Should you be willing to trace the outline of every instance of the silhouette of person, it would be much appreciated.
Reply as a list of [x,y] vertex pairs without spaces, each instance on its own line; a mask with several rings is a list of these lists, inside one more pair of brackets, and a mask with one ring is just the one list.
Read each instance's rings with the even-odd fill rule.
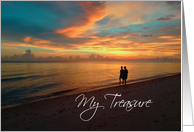
[[123,66],[121,66],[120,74],[119,81],[121,84],[121,79],[123,79]]
[[127,71],[126,66],[124,66],[123,75],[123,80],[126,86],[126,80],[128,76],[128,69]]

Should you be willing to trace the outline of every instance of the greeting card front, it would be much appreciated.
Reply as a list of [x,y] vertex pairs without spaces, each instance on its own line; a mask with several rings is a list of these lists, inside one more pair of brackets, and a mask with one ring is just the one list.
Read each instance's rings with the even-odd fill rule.
[[1,130],[18,131],[57,131],[80,131],[98,131],[102,130],[117,131],[181,131],[181,39],[181,1],[2,1],[1,4],[1,107]]

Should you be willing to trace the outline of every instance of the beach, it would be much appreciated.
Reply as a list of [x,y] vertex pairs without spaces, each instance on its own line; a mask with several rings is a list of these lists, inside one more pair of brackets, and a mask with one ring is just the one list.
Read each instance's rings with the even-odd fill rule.
[[[102,130],[105,131],[123,131],[121,130],[130,131],[181,131],[181,74],[180,74],[163,77],[137,82],[129,84],[92,91],[85,92],[77,94],[60,96],[47,99],[44,99],[15,106],[2,108],[1,111],[1,130],[16,131],[51,131],[49,130],[56,131],[58,130],[63,131],[68,131],[72,130],[76,131],[80,130],[89,131],[93,130],[98,131]],[[149,104],[144,104],[142,107],[138,106],[134,107],[128,112],[125,106],[117,101],[122,101],[120,100],[129,101],[135,100],[143,102],[151,100]],[[83,103],[79,106],[80,101],[83,96],[87,97],[88,103],[83,107]],[[117,95],[121,95],[114,99],[113,95]],[[91,119],[85,122],[84,119],[89,119],[91,116]],[[102,106],[98,108],[92,106],[97,106]],[[117,103],[115,106],[110,104],[115,104],[116,101]]]

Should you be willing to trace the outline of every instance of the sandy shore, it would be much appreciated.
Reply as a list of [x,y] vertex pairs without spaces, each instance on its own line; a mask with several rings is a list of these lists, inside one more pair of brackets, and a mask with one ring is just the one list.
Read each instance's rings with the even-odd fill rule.
[[[69,96],[63,96],[29,103],[8,108],[1,109],[1,130],[17,131],[28,130],[34,131],[35,130],[43,131],[56,130],[64,131],[67,130],[105,130],[114,131],[118,130],[137,131],[180,131],[181,129],[181,74],[178,75],[174,75],[131,84],[114,87],[85,93],[83,93],[88,99],[93,96],[95,97],[95,104],[92,103],[93,107],[89,110],[89,106],[92,100],[89,100],[88,104],[78,107],[78,103],[81,101],[81,97],[77,99],[77,103],[75,100],[80,94],[73,95]],[[154,103],[147,103],[147,107],[145,104],[141,107],[134,107],[129,111],[126,110],[126,103],[119,103],[122,99],[126,102],[126,101],[131,102],[132,107],[134,100],[136,100],[144,102],[150,100]],[[108,95],[106,100],[104,95],[109,94],[115,94],[117,93],[122,95],[113,101],[114,96]],[[118,102],[114,108],[113,104],[111,109],[111,103],[115,104],[115,102]],[[98,104],[102,107],[97,108],[96,114],[95,109]],[[83,121],[83,119],[88,119],[92,117],[90,121]],[[80,118],[80,113],[82,118]]]

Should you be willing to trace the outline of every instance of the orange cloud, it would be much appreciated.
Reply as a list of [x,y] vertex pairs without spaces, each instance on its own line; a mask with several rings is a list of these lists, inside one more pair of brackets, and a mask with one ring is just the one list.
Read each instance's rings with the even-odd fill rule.
[[[54,54],[62,56],[69,55],[73,55],[83,54],[80,52],[85,52],[84,55],[87,56],[86,54],[89,53],[96,53],[102,55],[117,57],[118,56],[131,56],[135,57],[142,56],[146,57],[155,56],[172,56],[175,54],[180,54],[181,50],[181,36],[161,36],[157,38],[160,39],[166,39],[166,41],[160,42],[157,41],[148,43],[144,43],[140,41],[132,41],[131,39],[127,39],[122,36],[129,35],[130,37],[130,34],[121,34],[117,35],[97,36],[91,36],[89,37],[93,39],[90,39],[84,42],[73,44],[64,45],[59,43],[54,42],[47,40],[40,39],[27,36],[23,39],[24,43],[13,43],[5,44],[5,42],[2,43],[2,47],[4,45],[9,46],[7,45],[14,46],[31,46],[45,48],[49,48],[57,51]],[[57,54],[59,53],[66,53],[64,54]]]
[[174,36],[160,36],[157,38],[166,39],[171,39],[176,37]]
[[70,49],[70,47],[69,46],[65,46],[59,43],[54,42],[47,40],[40,39],[31,37],[29,36],[27,36],[23,39],[24,43],[22,44],[27,45],[38,47],[45,48],[58,49],[56,50],[63,49]]
[[[110,1],[106,3],[106,12],[107,16],[111,19],[111,23],[110,21],[109,24],[119,26],[119,27],[126,26],[134,24],[140,24],[148,22],[155,20],[155,17],[151,17],[156,11],[159,12],[161,11],[164,12],[164,8],[162,6],[162,2],[158,2],[150,1],[151,2],[145,1],[147,2],[141,1],[121,1],[123,2],[117,1]],[[119,20],[119,22],[116,21],[116,22],[113,20]],[[149,17],[145,17],[148,15],[149,15]]]
[[46,40],[41,39],[33,38],[29,36],[27,36],[22,40],[27,43],[32,43],[36,45],[41,44],[55,44],[53,42]]
[[8,48],[13,47],[11,48],[18,46],[27,46],[34,47],[49,48],[54,49],[69,48],[61,45],[61,46],[60,48],[60,44],[50,41],[41,39],[34,38],[29,36],[26,36],[23,40],[23,42],[4,42],[0,43],[2,44],[2,47]]
[[157,38],[163,39],[167,39],[168,41],[164,43],[177,44],[181,44],[181,36],[161,36]]
[[35,52],[35,55],[38,57],[44,57],[53,56],[51,57],[59,56],[63,57],[68,54],[63,53],[59,53],[55,52],[53,53],[45,52],[41,51],[43,52]]
[[181,29],[181,27],[175,27],[175,29]]
[[78,2],[83,8],[85,12],[86,13],[71,21],[77,21],[73,23],[75,24],[75,25],[56,30],[55,32],[59,34],[62,34],[68,37],[73,38],[79,37],[83,37],[84,33],[88,30],[90,29],[90,28],[95,22],[100,20],[104,18],[106,14],[105,15],[105,10],[104,6],[105,2],[91,1],[82,1]]
[[163,29],[160,31],[171,31],[171,29]]

